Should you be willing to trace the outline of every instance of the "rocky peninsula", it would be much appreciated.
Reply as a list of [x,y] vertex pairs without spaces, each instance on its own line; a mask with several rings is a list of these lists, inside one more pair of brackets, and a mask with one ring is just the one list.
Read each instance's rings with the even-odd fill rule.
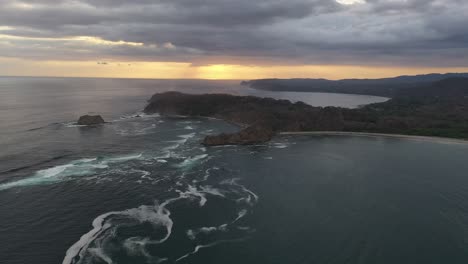
[[221,119],[237,124],[243,128],[239,132],[232,134],[223,134],[212,136],[207,136],[203,142],[204,145],[243,145],[254,144],[269,141],[277,133],[283,131],[335,130],[343,130],[343,117],[338,108],[330,107],[325,108],[313,107],[301,102],[295,103],[285,100],[279,100],[249,96],[237,96],[222,94],[189,95],[177,92],[168,92],[154,95],[145,109],[145,113],[159,113],[163,115],[178,115],[196,117],[209,117]]
[[314,107],[301,102],[292,103],[286,100],[279,100],[249,96],[236,96],[224,94],[214,94],[192,95],[175,92],[158,93],[153,96],[144,110],[147,113],[159,113],[163,115],[174,115],[194,117],[209,117],[221,119],[239,125],[242,129],[236,133],[207,136],[202,143],[207,146],[226,145],[244,145],[255,144],[269,141],[275,134],[284,132],[325,131],[361,132],[447,137],[463,139],[468,139],[468,78],[457,78],[439,81],[428,86],[412,89],[396,96],[387,102],[368,105],[357,109],[351,109],[335,107]]

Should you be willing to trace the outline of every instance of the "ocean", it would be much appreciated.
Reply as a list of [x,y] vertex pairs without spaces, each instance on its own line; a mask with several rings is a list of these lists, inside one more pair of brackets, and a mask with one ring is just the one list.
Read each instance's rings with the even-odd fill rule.
[[[0,236],[0,263],[13,264],[36,263],[44,264],[113,263],[321,263],[467,263],[468,259],[468,145],[461,144],[378,137],[326,136],[279,136],[269,143],[252,146],[203,147],[200,143],[205,135],[235,131],[239,128],[219,120],[196,118],[169,118],[156,115],[144,115],[141,111],[152,94],[164,91],[178,91],[190,93],[222,93],[263,96],[303,101],[312,105],[352,107],[387,100],[379,97],[336,94],[267,92],[241,87],[238,81],[94,79],[74,78],[10,78],[0,78]],[[101,114],[108,123],[97,127],[83,127],[75,125],[78,116],[89,113]]]

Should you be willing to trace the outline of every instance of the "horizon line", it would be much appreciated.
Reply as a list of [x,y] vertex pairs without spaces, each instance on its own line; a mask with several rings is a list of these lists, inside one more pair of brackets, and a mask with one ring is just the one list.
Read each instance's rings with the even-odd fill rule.
[[371,80],[388,79],[402,77],[427,76],[425,75],[437,75],[460,74],[468,74],[468,72],[431,72],[427,73],[410,75],[396,75],[386,77],[372,78],[348,78],[330,79],[319,77],[304,77],[282,78],[270,78],[272,77],[249,79],[240,79],[206,78],[164,78],[126,77],[117,77],[95,76],[48,76],[40,75],[36,76],[30,75],[0,75],[0,78],[56,78],[85,79],[112,79],[135,80],[194,80],[217,81],[244,81],[261,80],[272,79],[285,80],[304,79],[327,80],[331,81],[352,80]]

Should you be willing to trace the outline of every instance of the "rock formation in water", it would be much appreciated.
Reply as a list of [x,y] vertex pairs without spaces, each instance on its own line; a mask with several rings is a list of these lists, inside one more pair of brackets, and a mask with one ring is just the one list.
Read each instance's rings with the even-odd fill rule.
[[92,125],[96,125],[105,123],[104,119],[99,115],[85,115],[80,117],[77,123],[79,125],[85,125],[87,126]]

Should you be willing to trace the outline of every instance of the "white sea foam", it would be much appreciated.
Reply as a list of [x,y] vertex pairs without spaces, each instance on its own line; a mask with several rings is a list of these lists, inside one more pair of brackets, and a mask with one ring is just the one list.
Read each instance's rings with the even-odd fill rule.
[[[163,227],[167,230],[164,237],[158,240],[150,240],[149,238],[137,237],[132,237],[125,240],[123,245],[127,252],[135,254],[140,253],[155,263],[159,263],[168,259],[150,256],[144,249],[144,246],[154,244],[160,244],[165,242],[171,235],[173,226],[173,222],[170,216],[171,212],[166,207],[176,201],[189,198],[196,192],[193,187],[186,192],[181,192],[178,197],[169,199],[159,205],[149,206],[143,205],[139,207],[126,210],[109,212],[101,215],[94,219],[92,224],[93,229],[81,236],[79,240],[68,249],[63,260],[62,264],[79,264],[90,249],[93,254],[99,253],[104,261],[113,261],[108,256],[103,253],[102,249],[105,239],[110,235],[114,234],[119,225],[127,225],[145,223],[150,223],[155,228]],[[100,249],[96,252],[96,248],[89,248],[93,243],[99,245]]]
[[225,232],[228,231],[227,224],[225,224],[215,227],[203,227],[196,229],[190,229],[186,231],[187,237],[191,240],[195,240],[198,234],[205,234],[205,235],[213,233],[219,231]]
[[219,167],[214,167],[207,169],[205,172],[203,179],[203,181],[207,181],[211,175],[211,172],[215,170],[219,170]]
[[182,139],[179,140],[175,140],[171,141],[168,142],[174,143],[176,143],[172,145],[164,148],[165,151],[170,151],[174,150],[178,148],[182,145],[186,143],[189,139],[194,137],[197,134],[193,133],[188,134],[181,135],[177,136]]
[[222,190],[215,188],[214,188],[211,186],[200,186],[201,192],[208,194],[215,195],[213,196],[225,197],[225,196],[222,191]]
[[143,179],[150,179],[150,177],[147,177],[151,175],[151,172],[143,170],[137,169],[131,169],[127,171],[131,173],[136,173],[141,175],[140,178]]
[[156,132],[157,125],[155,124],[141,123],[129,123],[124,126],[118,126],[114,127],[115,131],[119,134],[123,136],[138,136],[150,134]]
[[113,262],[111,258],[105,254],[101,248],[90,248],[89,250],[90,252],[104,261],[108,264],[113,264]]
[[92,175],[97,172],[97,170],[107,169],[112,164],[124,162],[141,158],[143,154],[135,154],[108,158],[93,158],[76,160],[69,163],[37,171],[33,176],[15,181],[2,184],[0,184],[0,190],[11,189],[9,188],[45,184],[50,184],[66,180],[71,177]]
[[154,244],[154,241],[151,240],[147,237],[141,238],[143,237],[133,237],[126,239],[123,244],[123,246],[127,253],[132,256],[140,255],[145,257],[146,258],[148,263],[159,263],[169,260],[166,258],[161,258],[156,256],[152,256],[146,249],[146,246],[149,245]]
[[236,222],[242,218],[246,215],[248,211],[246,209],[242,209],[242,210],[238,212],[238,214],[237,218],[232,221],[231,223],[235,223]]
[[282,148],[287,148],[289,145],[285,143],[273,143],[273,147],[275,148],[284,149]]
[[187,190],[184,192],[179,191],[181,197],[190,198],[196,197],[200,198],[199,206],[203,206],[206,204],[207,200],[204,193],[200,192],[196,187],[189,185]]
[[237,201],[240,202],[244,202],[251,206],[252,206],[257,203],[259,198],[255,193],[248,189],[244,186],[238,183],[239,178],[232,178],[234,179],[225,180],[220,183],[222,184],[229,185],[238,187],[241,191],[241,192],[246,194],[247,195],[243,197],[238,199]]
[[92,222],[93,229],[87,233],[83,235],[80,239],[67,250],[65,257],[62,263],[65,264],[71,264],[75,263],[74,259],[78,257],[82,257],[85,253],[92,241],[104,231],[111,227],[111,225],[105,222],[106,218],[114,214],[122,213],[120,212],[110,212],[99,216]]
[[242,239],[223,240],[216,241],[208,244],[202,245],[197,245],[192,252],[190,252],[178,258],[175,262],[179,262],[179,261],[189,257],[192,255],[196,254],[200,249],[212,247],[223,243],[228,243],[241,242],[246,240],[246,238],[240,238]]
[[110,158],[105,159],[104,161],[108,163],[121,162],[142,158],[143,154],[141,153],[139,154],[133,154],[129,155],[121,156]]
[[187,140],[194,137],[195,135],[195,133],[189,133],[191,134],[179,135],[178,137],[182,138],[186,140]]
[[151,114],[141,113],[140,116],[142,118],[155,118],[160,117],[160,114],[159,113],[155,113]]
[[153,114],[147,114],[143,112],[136,112],[136,113],[128,115],[124,115],[119,118],[119,120],[112,120],[115,121],[119,121],[128,119],[141,118],[143,119],[154,118],[160,117],[160,114],[157,113]]
[[187,190],[183,192],[182,191],[178,191],[183,198],[199,198],[200,200],[199,204],[200,206],[204,206],[205,205],[207,201],[206,194],[208,194],[216,196],[224,197],[224,195],[221,190],[219,190],[210,186],[202,186],[198,188],[198,187],[190,185],[188,185]]
[[195,165],[200,161],[208,157],[208,154],[200,154],[202,155],[197,155],[190,158],[185,159],[183,162],[177,165],[178,168],[181,168],[186,170],[189,169]]
[[[179,199],[178,197],[167,201],[160,205],[148,206],[143,205],[143,206],[122,211],[109,212],[99,216],[93,221],[93,229],[84,235],[73,245],[68,249],[62,263],[65,264],[76,264],[80,262],[75,262],[76,258],[83,259],[91,244],[101,236],[105,236],[114,231],[119,226],[112,221],[115,217],[120,223],[123,219],[127,221],[126,225],[133,223],[131,222],[141,223],[146,222],[151,224],[156,228],[161,226],[166,228],[166,235],[159,240],[150,241],[146,241],[146,243],[159,244],[165,242],[171,235],[173,223],[170,217],[170,211],[165,207],[170,203]],[[93,249],[92,253],[100,252]],[[111,259],[110,258],[106,259],[102,259],[106,261]]]

